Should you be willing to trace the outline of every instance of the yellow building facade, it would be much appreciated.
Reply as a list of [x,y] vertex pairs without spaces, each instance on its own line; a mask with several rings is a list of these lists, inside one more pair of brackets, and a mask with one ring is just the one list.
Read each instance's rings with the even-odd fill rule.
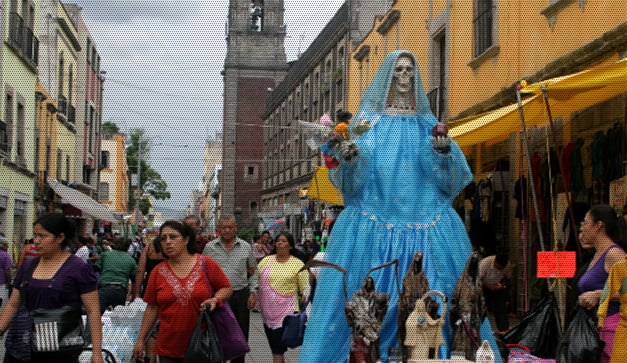
[[128,167],[126,159],[126,152],[124,144],[124,135],[117,134],[112,137],[103,139],[101,143],[102,156],[101,160],[100,181],[99,189],[100,193],[99,198],[99,202],[107,205],[110,210],[123,213],[128,213],[129,182],[128,175]]
[[32,146],[35,135],[35,91],[38,59],[38,46],[36,14],[37,1],[30,0],[22,2],[3,0],[2,4],[0,37],[3,39],[0,51],[0,87],[2,94],[0,98],[0,171],[0,230],[12,244],[12,251],[19,249],[25,239],[31,237],[34,209],[33,199],[35,175],[34,171],[35,151]]
[[[353,113],[357,111],[361,98],[386,54],[397,49],[412,51],[418,61],[423,85],[435,116],[452,126],[516,102],[516,87],[522,79],[531,83],[612,64],[627,56],[627,2],[606,0],[538,0],[527,2],[495,0],[396,0],[389,11],[376,19],[370,32],[362,42],[353,45],[349,65],[348,109]],[[520,131],[511,133],[498,132],[462,147],[478,183],[489,180],[493,183],[494,219],[496,225],[491,232],[496,251],[509,252],[511,260],[520,261],[518,271],[529,288],[521,284],[517,296],[512,298],[523,311],[538,298],[540,284],[535,277],[535,252],[540,249],[538,234],[544,235],[544,249],[552,249],[557,239],[557,232],[551,229],[552,220],[561,227],[567,205],[563,185],[571,191],[571,201],[587,205],[611,203],[618,208],[618,201],[624,200],[611,195],[612,179],[625,173],[625,157],[614,176],[594,176],[592,146],[598,136],[609,137],[615,129],[625,139],[626,94],[619,94],[592,106],[586,106],[554,119],[555,136],[551,131],[547,112],[534,114],[528,136],[529,155],[541,157],[543,162],[551,162],[549,148],[572,150],[576,147],[581,157],[576,167],[582,171],[576,182],[561,183],[561,172],[553,169],[554,191],[538,190],[541,220],[532,218],[527,241],[520,238],[520,220],[516,216],[517,187],[523,175],[530,175]],[[461,197],[460,205],[456,206],[463,210],[465,198]],[[526,261],[521,256],[531,256]]]

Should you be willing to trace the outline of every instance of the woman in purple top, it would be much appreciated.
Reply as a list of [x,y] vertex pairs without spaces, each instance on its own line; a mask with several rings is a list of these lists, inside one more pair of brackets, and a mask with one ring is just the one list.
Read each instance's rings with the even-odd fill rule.
[[[93,349],[92,363],[102,363],[101,345],[102,335],[97,286],[97,280],[93,271],[88,265],[79,258],[67,252],[65,248],[74,236],[75,227],[72,221],[57,213],[49,213],[38,218],[33,224],[34,244],[41,257],[25,263],[21,266],[16,275],[11,296],[6,307],[0,315],[0,333],[4,334],[11,320],[17,312],[21,303],[21,299],[25,297],[26,307],[30,311],[39,308],[57,308],[65,306],[70,306],[79,309],[83,306],[87,313]],[[78,362],[79,351],[62,354],[58,353],[49,353],[31,352],[31,362]],[[9,354],[10,348],[7,344],[7,352],[4,362],[21,362]],[[30,268],[33,276],[22,285]]]
[[[578,282],[578,287],[581,292],[578,299],[578,304],[588,309],[597,309],[604,286],[613,265],[625,258],[625,250],[627,250],[627,225],[624,219],[609,205],[597,205],[589,210],[581,224],[579,236],[580,242],[584,249],[594,248],[595,252],[588,269]],[[604,328],[600,330],[600,337],[606,344],[601,358],[601,362],[609,362],[612,350],[614,334],[620,318],[618,295],[612,297],[608,310]]]

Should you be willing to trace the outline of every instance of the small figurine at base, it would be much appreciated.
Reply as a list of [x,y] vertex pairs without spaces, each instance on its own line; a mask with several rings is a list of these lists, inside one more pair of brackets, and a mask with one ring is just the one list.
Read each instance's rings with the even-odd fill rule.
[[437,319],[433,319],[426,310],[424,299],[418,299],[415,304],[415,308],[406,321],[406,337],[404,343],[407,349],[409,357],[408,363],[415,363],[421,360],[436,358],[435,357],[440,346],[446,344],[442,337],[442,328],[444,321],[443,314]]
[[351,300],[346,304],[345,311],[348,324],[352,329],[352,339],[349,360],[350,363],[376,363],[380,358],[379,342],[378,341],[382,322],[388,309],[389,296],[385,293],[377,293],[375,290],[375,284],[373,278],[369,276],[365,278],[361,289],[355,292]]

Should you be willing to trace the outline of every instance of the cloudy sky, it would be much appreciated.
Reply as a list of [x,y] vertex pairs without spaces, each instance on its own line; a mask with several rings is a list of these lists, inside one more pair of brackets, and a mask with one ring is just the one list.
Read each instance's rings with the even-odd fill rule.
[[[158,203],[158,206],[181,210],[189,204],[191,190],[198,188],[202,175],[202,150],[205,140],[222,129],[223,87],[221,73],[226,52],[225,31],[228,7],[228,0],[182,1],[87,0],[69,0],[83,7],[82,15],[90,30],[102,59],[101,67],[106,73],[103,121],[114,121],[124,132],[136,128],[144,128],[152,141],[150,163],[167,181],[173,199]],[[288,60],[293,60],[306,49],[342,4],[344,0],[285,0],[284,20],[287,26],[285,45]]]

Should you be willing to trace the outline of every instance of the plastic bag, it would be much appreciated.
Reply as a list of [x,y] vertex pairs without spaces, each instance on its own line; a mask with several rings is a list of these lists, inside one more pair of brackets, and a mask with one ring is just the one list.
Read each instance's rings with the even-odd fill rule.
[[[220,363],[224,362],[224,355],[213,324],[207,310],[203,310],[200,314],[187,348],[183,362],[188,363],[202,362],[211,363]],[[203,329],[203,324],[205,325],[205,329]]]
[[564,334],[559,344],[557,352],[557,362],[570,363],[594,363],[600,361],[601,354],[605,343],[600,339],[597,327],[593,318],[588,311],[583,308],[578,307],[575,315]]
[[550,292],[543,297],[533,309],[527,312],[519,324],[511,329],[503,336],[503,340],[509,344],[517,344],[528,347],[533,355],[543,358],[555,358],[556,353],[556,349],[562,337],[561,322],[557,301],[554,293]]

